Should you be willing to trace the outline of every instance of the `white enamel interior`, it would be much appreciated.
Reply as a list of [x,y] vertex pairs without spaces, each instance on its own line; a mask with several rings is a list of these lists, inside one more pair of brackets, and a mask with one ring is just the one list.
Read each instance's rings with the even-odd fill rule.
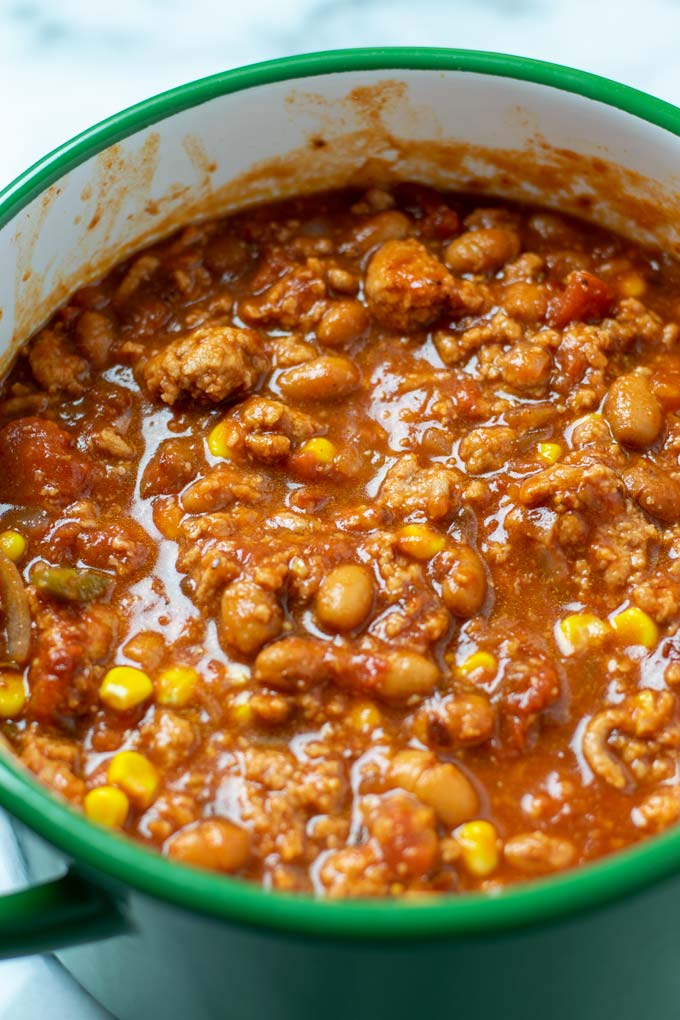
[[[323,137],[326,146],[298,174],[263,176],[260,186],[243,190],[244,200],[318,188],[327,172],[329,185],[351,181],[365,161],[379,157],[404,178],[415,177],[454,187],[465,186],[472,165],[428,168],[427,158],[402,155],[392,140],[455,140],[494,149],[529,149],[539,135],[547,145],[607,160],[644,176],[657,195],[671,199],[680,189],[680,138],[665,130],[599,102],[535,83],[456,71],[378,70],[338,73],[259,86],[220,97],[174,115],[134,135],[76,167],[24,209],[0,231],[0,350],[6,358],[54,309],[72,287],[109,267],[122,253],[163,232],[185,212],[193,216],[220,205],[219,190],[260,162],[309,146],[310,137]],[[500,188],[512,197],[525,197],[560,205],[560,195],[528,188],[520,171],[506,177]],[[606,223],[626,228],[616,210],[601,195],[592,215]],[[659,242],[676,241],[677,217],[669,216],[650,239]],[[482,161],[473,167],[477,177],[491,179],[492,172]],[[239,193],[231,193],[220,204],[231,207],[239,203]],[[581,192],[588,192],[589,181],[581,181]]]

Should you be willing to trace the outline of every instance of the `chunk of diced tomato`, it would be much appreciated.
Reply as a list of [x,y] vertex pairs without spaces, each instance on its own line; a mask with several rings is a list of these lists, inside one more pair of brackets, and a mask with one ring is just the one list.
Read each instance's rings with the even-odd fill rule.
[[36,417],[25,417],[12,422],[0,429],[0,475],[3,480],[3,498],[6,502],[36,506],[65,506],[77,499],[89,494],[99,471],[98,466],[76,448],[71,435],[52,421]]
[[579,321],[583,322],[600,320],[608,314],[614,304],[614,295],[606,282],[594,274],[584,270],[574,270],[567,278],[565,289],[551,301],[547,320],[553,328],[562,329],[572,322]]

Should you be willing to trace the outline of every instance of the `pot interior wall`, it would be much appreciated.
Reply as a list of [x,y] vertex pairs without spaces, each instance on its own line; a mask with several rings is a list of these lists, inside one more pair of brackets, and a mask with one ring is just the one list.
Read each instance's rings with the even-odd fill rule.
[[629,114],[581,96],[529,82],[459,71],[376,70],[338,73],[259,86],[221,96],[136,131],[65,173],[0,229],[0,365],[7,365],[18,347],[77,286],[100,275],[126,253],[188,221],[270,199],[347,184],[412,179],[448,188],[471,190],[530,200],[573,211],[644,241],[680,251],[680,176],[680,141],[675,135]]

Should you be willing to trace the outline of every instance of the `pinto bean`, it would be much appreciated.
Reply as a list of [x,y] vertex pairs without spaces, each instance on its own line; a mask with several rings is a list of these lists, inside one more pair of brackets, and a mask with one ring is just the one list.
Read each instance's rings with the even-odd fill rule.
[[327,281],[330,287],[335,291],[343,294],[354,295],[359,292],[361,284],[361,280],[359,276],[340,266],[331,264],[327,269]]
[[257,472],[228,462],[220,463],[185,489],[181,497],[184,510],[188,513],[195,514],[222,510],[236,502],[249,503],[258,503],[264,494],[265,477]]
[[241,579],[230,584],[223,593],[221,603],[221,638],[230,646],[246,654],[251,654],[257,651],[267,642],[278,636],[281,631],[283,623],[283,613],[273,593],[264,589],[250,579]]
[[386,241],[406,238],[413,229],[411,220],[403,213],[393,209],[388,209],[362,220],[354,226],[340,248],[343,252],[352,256],[360,256]]
[[648,377],[634,373],[619,376],[611,385],[602,410],[615,438],[619,443],[639,448],[647,447],[656,440],[663,426],[664,418],[662,407],[652,389]]
[[538,322],[545,316],[547,308],[547,294],[546,287],[542,284],[521,280],[508,285],[505,289],[503,296],[503,306],[509,315],[524,322],[531,323]]
[[387,700],[392,701],[407,700],[415,696],[421,696],[431,693],[439,679],[440,673],[435,664],[424,656],[414,652],[401,650],[391,654],[387,660],[387,666],[378,688],[378,693]]
[[486,742],[493,736],[496,722],[495,712],[487,696],[481,693],[463,693],[448,696],[443,699],[424,703],[413,720],[413,733],[424,743],[432,747],[455,747],[476,746]]
[[475,789],[470,781],[461,770],[451,763],[438,763],[423,771],[416,785],[417,794],[421,800],[433,809],[444,824],[452,828],[476,815],[479,809],[479,800]]
[[478,613],[485,600],[487,589],[487,579],[483,562],[477,553],[468,546],[460,545],[455,552],[455,558],[447,575],[442,582],[442,597],[446,606],[455,616],[465,619],[473,616]]
[[514,230],[503,227],[490,227],[467,232],[452,241],[446,250],[444,258],[447,264],[457,273],[481,273],[495,271],[506,262],[516,257],[521,249],[518,235]]
[[214,818],[185,827],[166,842],[165,849],[169,857],[182,863],[196,867],[230,873],[237,871],[247,862],[250,854],[250,837],[246,830],[224,819]]
[[361,625],[369,615],[373,604],[375,589],[372,575],[366,566],[355,564],[344,564],[332,570],[323,580],[316,597],[316,613],[322,624],[332,630],[347,631],[353,630]]
[[640,460],[624,470],[622,477],[629,495],[651,516],[664,523],[670,524],[680,520],[680,482],[668,473],[664,472],[648,461]]
[[370,320],[367,310],[359,301],[351,299],[346,299],[333,302],[323,315],[317,329],[317,337],[320,343],[327,347],[337,348],[346,346],[363,336],[369,326]]
[[652,376],[649,380],[650,385],[664,411],[680,411],[680,375],[675,358],[665,361],[659,356],[652,367]]
[[336,400],[343,398],[358,388],[360,381],[359,371],[350,359],[336,355],[329,355],[316,358],[288,369],[281,373],[278,380],[279,387],[285,396],[294,401]]
[[315,639],[290,636],[267,646],[258,655],[253,668],[253,678],[258,682],[284,692],[293,692],[297,690],[305,690],[333,677],[333,663],[330,656],[332,649],[323,642]]
[[548,351],[538,345],[527,342],[519,342],[500,361],[502,376],[506,383],[515,390],[522,392],[542,387],[547,383],[552,367],[552,359]]
[[460,769],[451,763],[439,763],[432,753],[415,750],[406,750],[397,754],[392,762],[391,775],[401,788],[413,793],[425,804],[433,809],[440,820],[446,825],[452,828],[475,816],[479,807],[479,798],[473,785]]

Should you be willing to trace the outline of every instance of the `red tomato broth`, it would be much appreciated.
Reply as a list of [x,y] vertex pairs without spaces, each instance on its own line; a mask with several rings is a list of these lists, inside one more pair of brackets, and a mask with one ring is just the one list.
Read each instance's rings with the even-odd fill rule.
[[[677,550],[680,541],[678,271],[673,260],[564,215],[400,184],[389,190],[326,193],[184,228],[75,294],[26,348],[6,381],[0,405],[0,456],[5,488],[2,528],[24,538],[26,551],[4,546],[22,574],[31,622],[31,653],[25,662],[8,661],[0,681],[3,733],[39,778],[90,815],[189,863],[249,877],[270,887],[342,897],[488,889],[598,858],[675,822],[679,816],[676,632],[680,608]],[[116,664],[142,671],[112,676]]]

